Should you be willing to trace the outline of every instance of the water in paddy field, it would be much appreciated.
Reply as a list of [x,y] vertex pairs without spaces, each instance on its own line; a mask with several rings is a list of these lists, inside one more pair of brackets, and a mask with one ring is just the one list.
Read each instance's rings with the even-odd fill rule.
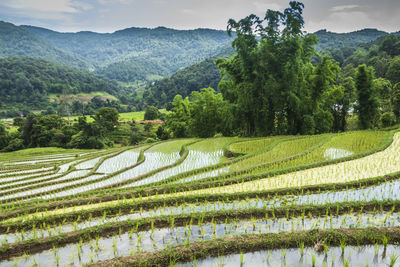
[[[301,256],[301,252],[299,248],[291,249],[265,250],[256,252],[215,257],[211,257],[193,262],[182,264],[178,264],[175,266],[184,267],[194,266],[205,267],[216,266],[242,267],[269,266],[273,267],[280,266],[301,266],[308,267],[315,266],[340,267],[344,266],[359,267],[363,266],[378,267],[388,267],[390,262],[391,257],[400,255],[400,246],[388,245],[385,252],[383,246],[368,246],[359,246],[361,247],[350,246],[346,247],[343,255],[341,247],[336,247],[328,248],[326,255],[324,252],[320,253],[316,252],[313,248],[304,248],[303,256]],[[400,267],[400,259],[393,266]]]
[[142,180],[122,186],[121,188],[126,188],[139,186],[161,181],[168,178],[185,172],[204,167],[211,165],[217,164],[223,156],[223,151],[221,150],[210,152],[202,152],[194,150],[189,150],[187,158],[180,164],[176,166],[162,171]]
[[[269,213],[269,219],[256,219],[252,220],[248,219],[239,220],[235,220],[225,223],[219,223],[215,225],[219,233],[224,234],[241,234],[251,232],[261,233],[269,232],[292,231],[297,231],[315,229],[343,228],[368,227],[389,227],[400,226],[400,213],[382,212],[377,213],[364,213],[360,214],[356,213],[338,215],[315,217],[301,216],[288,219],[286,218],[273,218]],[[192,214],[189,212],[180,212],[177,208],[172,207],[168,210],[165,208],[156,212],[140,212],[109,218],[97,218],[77,223],[66,223],[62,225],[54,226],[49,226],[44,229],[26,230],[22,233],[14,233],[0,234],[0,241],[2,244],[7,243],[13,243],[19,241],[58,235],[58,234],[65,233],[105,224],[152,217],[163,215],[184,214]],[[210,224],[205,223],[201,226],[203,231],[210,232],[208,228]],[[196,232],[198,229],[195,224],[192,231]]]
[[[56,266],[57,256],[61,260],[60,266],[78,266],[97,261],[111,259],[117,256],[130,256],[132,253],[158,251],[163,249],[167,246],[174,246],[188,241],[191,242],[203,240],[210,240],[216,237],[223,237],[229,235],[253,234],[274,232],[308,230],[318,228],[348,228],[372,226],[400,226],[400,213],[381,212],[376,214],[347,214],[329,217],[313,218],[294,218],[288,219],[284,218],[274,219],[242,220],[223,223],[204,223],[200,225],[196,224],[183,226],[156,228],[152,230],[128,233],[115,234],[114,236],[101,238],[97,240],[83,241],[79,244],[70,244],[52,251],[52,249],[26,256],[16,258],[1,262],[0,266],[10,266],[16,264],[30,265],[35,261],[40,266],[45,265]],[[11,234],[3,235],[2,242],[14,242],[17,240]],[[35,232],[39,237],[48,235],[45,230],[41,231],[39,230]],[[59,228],[68,231],[72,231],[72,225],[67,225]],[[25,238],[31,238],[32,232],[25,232]],[[93,220],[92,225],[100,224],[99,220]],[[127,215],[124,219],[136,217]],[[107,219],[109,223],[114,219]],[[57,228],[52,234],[56,234]],[[76,228],[79,229],[84,223]],[[7,236],[8,239],[3,239]]]
[[334,148],[328,148],[330,149],[326,149],[324,153],[324,158],[327,160],[332,160],[347,157],[353,155],[354,153],[350,151],[344,149]]

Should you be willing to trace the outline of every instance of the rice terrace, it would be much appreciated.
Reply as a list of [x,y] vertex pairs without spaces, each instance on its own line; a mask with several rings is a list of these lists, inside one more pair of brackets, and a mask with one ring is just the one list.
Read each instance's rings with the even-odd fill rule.
[[242,0],[163,1],[99,0],[1,0],[0,5],[0,267],[24,266],[91,266],[95,267],[118,266],[242,267],[277,266],[337,267],[400,266],[400,30],[400,3],[391,0],[371,1],[332,1]]
[[222,137],[203,139],[180,139],[136,146],[93,151],[87,150],[53,154],[22,156],[17,159],[2,159],[0,175],[1,223],[1,265],[81,265],[108,266],[119,264],[142,266],[156,265],[199,266],[240,262],[246,265],[259,266],[269,263],[272,267],[285,261],[289,266],[298,262],[299,256],[304,266],[328,264],[373,264],[377,262],[394,265],[398,256],[400,192],[398,180],[400,172],[400,136],[397,130],[367,131],[309,136],[283,136],[260,138],[238,138]]

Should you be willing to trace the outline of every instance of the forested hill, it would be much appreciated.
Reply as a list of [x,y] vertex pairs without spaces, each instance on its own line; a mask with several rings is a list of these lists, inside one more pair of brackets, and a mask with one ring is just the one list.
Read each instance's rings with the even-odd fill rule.
[[159,27],[154,29],[142,28],[130,28],[106,34],[92,32],[62,33],[49,30],[37,27],[27,26],[20,26],[21,28],[30,32],[50,42],[57,47],[64,50],[78,55],[95,64],[99,67],[104,67],[110,64],[123,61],[131,60],[132,62],[145,60],[156,67],[164,68],[170,74],[182,68],[205,59],[216,54],[221,48],[231,43],[232,39],[223,31],[207,29],[185,30],[176,30],[163,27]]
[[[63,33],[33,26],[16,26],[10,23],[0,22],[0,57],[16,56],[26,56],[45,59],[45,60],[94,71],[109,78],[128,83],[152,81],[169,76],[182,69],[216,55],[225,47],[229,46],[232,40],[225,31],[207,29],[185,30],[177,30],[161,27],[152,29],[146,28],[129,28],[111,33],[100,33],[84,31],[75,33]],[[350,33],[339,34],[322,30],[315,33],[320,40],[316,50],[340,48],[344,46],[355,46],[361,43],[373,40],[387,33],[373,29],[366,29]]]
[[335,49],[343,47],[355,47],[362,43],[367,43],[371,41],[376,40],[377,38],[388,34],[387,32],[376,30],[378,29],[365,29],[361,30],[347,33],[338,33],[330,32],[326,30],[321,30],[314,33],[318,38],[320,40],[316,46],[316,51],[322,51],[328,49]]
[[144,95],[144,99],[145,105],[154,105],[160,107],[165,107],[167,103],[171,102],[176,95],[179,94],[185,97],[190,95],[191,91],[198,91],[203,88],[211,87],[216,89],[221,79],[220,72],[215,63],[215,59],[222,57],[229,57],[234,51],[230,46],[221,50],[221,52],[216,55],[198,63],[192,65],[181,70],[169,77],[155,82],[149,85]]
[[117,95],[121,89],[116,83],[102,79],[86,71],[52,63],[43,60],[24,57],[9,57],[11,58],[0,59],[0,110],[4,110],[10,108],[19,108],[27,110],[38,109],[44,110],[48,103],[48,94],[60,94],[64,92],[71,94],[97,92],[107,92],[113,95]]
[[[221,78],[219,70],[215,63],[215,59],[219,57],[225,57],[232,53],[234,49],[223,49],[218,55],[210,58],[181,70],[171,76],[148,85],[147,91],[144,95],[144,100],[145,104],[161,107],[165,107],[167,103],[171,102],[175,95],[179,94],[185,97],[190,95],[192,91],[198,91],[203,88],[210,87],[217,89]],[[368,50],[374,45],[381,46],[388,33],[374,29],[366,29],[349,33],[334,33],[323,30],[318,31],[314,33],[320,41],[315,46],[317,52],[324,54],[328,54],[342,65],[352,64],[354,65],[368,63]]]
[[45,59],[51,61],[65,64],[72,66],[83,68],[88,68],[90,64],[80,57],[71,53],[63,51],[57,48],[49,42],[28,31],[25,30],[10,23],[0,21],[0,58],[12,56],[26,56]]

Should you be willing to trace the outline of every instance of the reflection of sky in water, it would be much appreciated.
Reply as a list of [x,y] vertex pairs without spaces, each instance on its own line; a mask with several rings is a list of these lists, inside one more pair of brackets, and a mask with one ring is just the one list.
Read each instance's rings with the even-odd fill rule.
[[[328,253],[318,253],[312,248],[305,248],[302,256],[299,248],[291,249],[279,249],[275,250],[246,253],[242,255],[242,265],[240,254],[236,254],[217,257],[211,257],[201,260],[196,260],[196,266],[200,267],[217,266],[247,267],[262,266],[313,266],[312,261],[313,255],[315,258],[315,266],[340,267],[345,266],[345,262],[349,262],[349,266],[380,266],[385,267],[389,266],[391,255],[399,255],[400,246],[388,245],[385,254],[383,246],[379,246],[377,254],[373,245],[356,247],[352,246],[346,246],[343,256],[341,247],[333,247],[328,249]],[[184,267],[194,266],[194,262],[183,264],[178,264],[175,266]],[[393,266],[399,266],[398,262]]]
[[390,215],[387,213],[380,213],[376,214],[354,214],[335,217],[307,218],[296,218],[288,220],[284,218],[272,220],[247,220],[216,224],[210,223],[197,224],[177,227],[172,227],[162,228],[134,233],[124,233],[110,237],[99,238],[97,245],[95,240],[78,244],[72,244],[59,248],[54,251],[50,250],[45,251],[24,257],[20,257],[1,263],[6,266],[17,263],[30,266],[34,258],[39,266],[45,265],[56,266],[56,255],[59,255],[61,266],[67,266],[73,262],[75,266],[96,261],[110,259],[119,256],[127,256],[138,251],[155,251],[163,249],[168,245],[173,246],[187,241],[192,242],[202,240],[209,240],[215,237],[222,237],[228,235],[239,235],[244,234],[288,231],[309,230],[315,228],[339,228],[337,227],[349,228],[359,226],[396,226],[400,225],[400,217],[398,213]]
[[334,148],[328,148],[330,149],[326,149],[324,153],[324,158],[328,160],[338,159],[341,158],[349,156],[355,154],[352,152],[344,149]]

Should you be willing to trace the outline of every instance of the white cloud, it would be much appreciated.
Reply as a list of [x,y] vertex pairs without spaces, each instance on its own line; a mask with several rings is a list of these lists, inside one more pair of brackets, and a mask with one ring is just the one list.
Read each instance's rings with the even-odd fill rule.
[[74,1],[73,0],[72,5],[80,9],[85,11],[88,10],[92,9],[93,7],[92,5],[82,2],[76,1]]
[[12,9],[14,13],[20,16],[36,19],[62,20],[64,21],[69,20],[72,14],[78,14],[82,12],[94,8],[90,4],[76,0],[11,0],[6,0],[0,4],[7,7]]
[[124,4],[126,5],[131,3],[133,1],[131,0],[98,0],[99,3],[104,5],[107,4],[113,4],[117,3]]
[[263,1],[256,1],[252,3],[256,8],[257,9],[253,12],[257,12],[260,11],[265,12],[269,9],[274,10],[278,10],[282,9],[281,5],[277,3],[271,3]]
[[312,20],[306,21],[306,26],[307,30],[311,32],[319,30],[324,28],[331,31],[340,32],[350,32],[355,30],[359,30],[365,28],[376,28],[376,21],[372,19],[369,15],[363,12],[359,11],[352,11],[350,12],[345,11],[341,12],[335,12],[326,17],[324,20],[316,22]]
[[193,14],[196,12],[192,9],[184,9],[183,8],[182,13],[187,14]]
[[75,13],[80,12],[73,4],[70,0],[13,0],[11,1],[5,1],[4,5],[15,9],[30,10],[45,12],[50,12],[71,13]]
[[357,5],[341,5],[339,6],[335,6],[331,8],[331,11],[336,12],[341,11],[350,10],[360,7]]

